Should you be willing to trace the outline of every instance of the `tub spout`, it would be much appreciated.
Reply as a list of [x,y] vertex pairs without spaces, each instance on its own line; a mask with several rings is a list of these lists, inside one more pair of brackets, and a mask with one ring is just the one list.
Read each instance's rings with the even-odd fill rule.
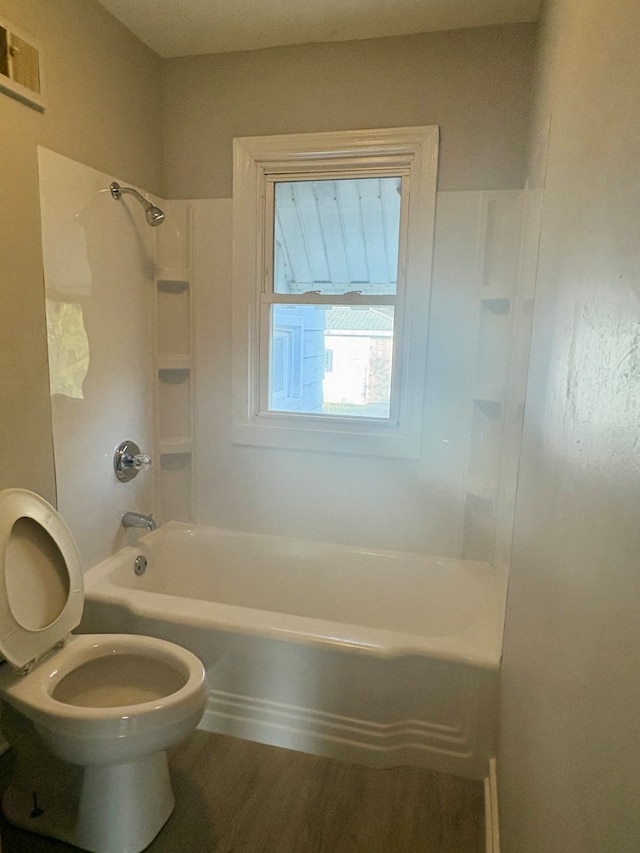
[[145,528],[151,531],[155,530],[157,526],[156,522],[152,515],[145,515],[141,513],[133,512],[125,512],[122,517],[122,526],[126,528],[130,527]]

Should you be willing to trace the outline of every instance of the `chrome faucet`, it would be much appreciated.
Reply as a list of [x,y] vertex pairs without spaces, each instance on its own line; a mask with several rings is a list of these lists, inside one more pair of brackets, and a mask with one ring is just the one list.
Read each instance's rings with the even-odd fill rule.
[[127,528],[131,527],[138,528],[146,528],[150,531],[156,530],[157,524],[152,515],[145,515],[141,513],[133,512],[128,512],[123,513],[121,522],[123,527]]

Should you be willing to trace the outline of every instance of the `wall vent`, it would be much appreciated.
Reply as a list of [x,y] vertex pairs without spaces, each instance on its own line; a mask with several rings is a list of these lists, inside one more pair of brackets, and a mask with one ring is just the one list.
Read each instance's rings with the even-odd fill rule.
[[25,34],[18,31],[12,24],[0,19],[0,91],[40,111],[44,111],[45,105],[42,95],[42,87],[40,57],[40,51],[31,38]]

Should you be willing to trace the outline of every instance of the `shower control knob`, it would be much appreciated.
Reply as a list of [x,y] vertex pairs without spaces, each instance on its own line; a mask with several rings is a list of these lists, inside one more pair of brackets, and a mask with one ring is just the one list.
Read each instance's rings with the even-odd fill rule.
[[138,471],[148,470],[151,467],[152,463],[150,456],[142,453],[138,453],[132,457],[132,464],[134,468]]
[[150,457],[146,454],[141,453],[140,449],[135,442],[128,440],[121,443],[115,451],[114,460],[114,468],[116,475],[120,481],[127,482],[134,478],[139,471],[147,470],[151,467],[152,461]]

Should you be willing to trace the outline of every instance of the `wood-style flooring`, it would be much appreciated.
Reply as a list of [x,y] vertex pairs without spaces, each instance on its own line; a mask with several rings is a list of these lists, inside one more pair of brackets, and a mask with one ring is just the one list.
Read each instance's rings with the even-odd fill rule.
[[[199,731],[169,755],[176,800],[173,815],[147,850],[151,853],[484,853],[483,783],[410,767],[379,770]],[[2,853],[71,853],[76,847],[19,830],[0,820]],[[11,768],[11,750],[0,761],[0,786],[4,791]]]

